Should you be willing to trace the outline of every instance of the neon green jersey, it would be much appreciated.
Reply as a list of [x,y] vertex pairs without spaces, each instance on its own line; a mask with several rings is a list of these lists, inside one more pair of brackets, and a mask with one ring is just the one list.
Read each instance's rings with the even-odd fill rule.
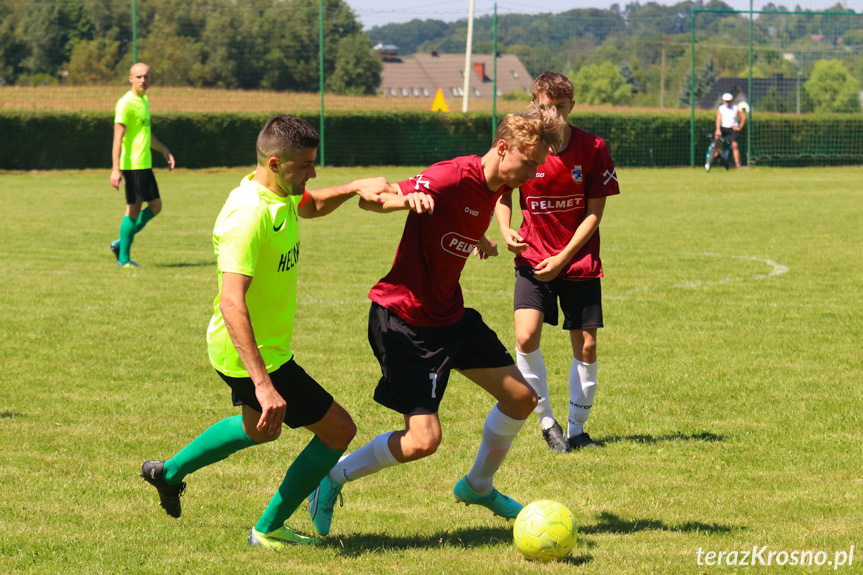
[[257,345],[268,372],[273,372],[292,358],[291,341],[296,306],[297,266],[299,255],[298,209],[309,195],[281,197],[252,180],[254,173],[243,179],[240,186],[231,192],[217,219],[213,234],[213,242],[218,261],[219,294],[213,302],[214,312],[207,331],[207,338],[210,363],[220,372],[231,377],[250,377],[231,340],[219,307],[223,272],[242,274],[253,278],[245,297]]
[[123,124],[126,129],[122,141],[119,165],[120,170],[152,169],[150,116],[148,100],[146,95],[138,97],[130,90],[117,102],[114,122]]

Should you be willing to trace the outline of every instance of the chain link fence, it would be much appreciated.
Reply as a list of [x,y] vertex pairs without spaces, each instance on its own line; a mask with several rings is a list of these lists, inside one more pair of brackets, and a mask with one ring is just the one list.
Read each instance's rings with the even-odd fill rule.
[[[712,129],[719,94],[731,90],[750,108],[752,132],[743,135],[742,145],[751,162],[790,165],[815,162],[861,163],[863,146],[850,119],[859,116],[859,86],[863,76],[863,18],[849,6],[836,13],[825,0],[809,0],[818,11],[785,13],[759,1],[763,10],[754,13],[708,8],[702,0],[667,6],[651,3],[535,14],[520,13],[519,5],[483,5],[474,15],[469,58],[467,2],[450,2],[420,9],[352,9],[344,0],[190,0],[181,4],[165,0],[81,1],[0,0],[0,113],[9,123],[19,116],[92,112],[105,126],[103,154],[108,161],[113,107],[128,87],[128,69],[136,60],[150,64],[154,81],[149,93],[155,134],[169,118],[182,115],[294,113],[306,117],[323,133],[322,162],[337,165],[370,161],[361,151],[385,140],[396,141],[391,150],[381,149],[384,161],[430,163],[446,155],[483,152],[501,115],[527,108],[531,80],[545,69],[566,73],[576,85],[574,123],[606,138],[619,165],[653,166],[696,165]],[[824,63],[823,87],[843,81],[841,94],[813,84]],[[839,131],[820,120],[839,113]],[[6,136],[4,154],[15,152],[19,145]],[[174,149],[189,158],[194,152]]]

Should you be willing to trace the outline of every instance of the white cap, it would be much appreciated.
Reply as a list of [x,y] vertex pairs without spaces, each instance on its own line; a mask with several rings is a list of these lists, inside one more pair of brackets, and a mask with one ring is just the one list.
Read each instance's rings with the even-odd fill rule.
[[722,95],[722,100],[725,101],[729,101],[733,100],[733,95],[730,93],[727,92]]

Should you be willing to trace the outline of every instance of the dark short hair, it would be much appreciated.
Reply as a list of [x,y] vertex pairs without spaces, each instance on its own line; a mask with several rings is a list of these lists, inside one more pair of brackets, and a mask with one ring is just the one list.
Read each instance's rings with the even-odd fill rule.
[[566,75],[554,72],[546,71],[539,75],[534,81],[530,89],[533,101],[536,101],[540,94],[544,94],[552,101],[560,101],[564,100],[568,102],[574,100],[574,86]]
[[274,155],[281,158],[285,155],[293,155],[303,149],[310,148],[318,148],[320,144],[320,137],[314,128],[305,120],[289,114],[282,114],[274,117],[267,121],[258,136],[256,143],[256,151],[259,164],[265,163],[268,158]]

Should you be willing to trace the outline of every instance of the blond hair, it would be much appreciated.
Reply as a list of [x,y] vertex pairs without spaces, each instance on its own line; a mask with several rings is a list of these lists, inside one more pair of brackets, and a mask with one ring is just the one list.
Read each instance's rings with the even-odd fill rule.
[[537,101],[540,95],[545,95],[549,101],[554,102],[564,101],[571,102],[574,98],[574,86],[567,76],[554,72],[546,71],[539,75],[531,85],[530,92],[533,100]]
[[515,147],[523,152],[528,153],[539,146],[546,146],[551,152],[556,153],[562,144],[565,122],[555,114],[544,114],[534,108],[528,112],[508,114],[499,125],[494,137],[493,146],[503,139],[509,147]]

